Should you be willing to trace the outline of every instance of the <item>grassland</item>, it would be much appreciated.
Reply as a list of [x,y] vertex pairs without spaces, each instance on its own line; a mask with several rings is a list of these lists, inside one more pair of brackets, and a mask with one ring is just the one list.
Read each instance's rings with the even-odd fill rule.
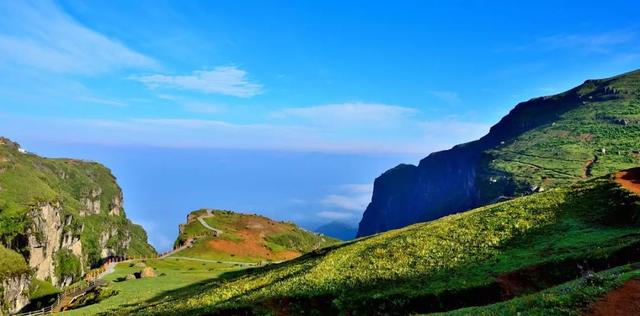
[[65,312],[61,315],[92,315],[102,313],[117,313],[123,308],[134,306],[154,297],[167,294],[176,289],[195,284],[201,281],[219,277],[222,273],[238,270],[236,266],[211,262],[200,262],[176,259],[152,260],[145,260],[146,266],[154,267],[157,277],[123,281],[128,274],[139,272],[143,269],[134,263],[127,262],[118,264],[113,273],[105,276],[105,280],[112,282],[102,291],[114,291],[118,293],[95,304]]
[[[265,217],[253,214],[245,214],[221,210],[200,210],[190,213],[188,222],[183,226],[176,242],[177,245],[184,243],[191,237],[196,237],[196,242],[189,248],[176,253],[175,256],[226,261],[253,262],[263,262],[287,260],[316,249],[337,243],[335,239],[304,230],[291,223],[275,221]],[[200,217],[211,227],[219,230],[223,233],[212,237],[212,231],[203,225],[195,218]]]
[[579,277],[578,263],[596,270],[603,270],[611,265],[622,265],[637,256],[640,243],[640,198],[619,186],[610,175],[585,182],[484,207],[431,222],[418,224],[351,242],[321,249],[288,262],[249,271],[224,282],[213,280],[193,288],[187,287],[165,296],[158,296],[137,307],[126,309],[126,313],[153,314],[267,313],[313,311],[318,313],[399,314],[453,310],[467,306],[485,305],[536,292]]

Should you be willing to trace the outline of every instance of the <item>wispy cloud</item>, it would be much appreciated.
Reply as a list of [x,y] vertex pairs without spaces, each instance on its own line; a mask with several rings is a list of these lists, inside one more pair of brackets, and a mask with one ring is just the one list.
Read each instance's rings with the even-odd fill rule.
[[247,72],[234,66],[222,66],[209,70],[200,70],[188,75],[173,75],[157,74],[142,76],[134,76],[132,79],[138,80],[152,89],[163,88],[190,90],[210,94],[219,94],[245,98],[251,97],[262,93],[263,89],[262,85],[257,83],[251,82],[248,78]]
[[285,119],[290,118],[300,120],[319,125],[344,126],[375,125],[386,125],[403,120],[418,113],[417,109],[385,104],[356,102],[354,103],[346,103],[322,105],[317,106],[288,108],[272,113],[272,117],[278,119]]
[[341,209],[359,212],[363,212],[370,201],[373,190],[373,184],[350,184],[341,186],[338,189],[339,193],[327,195],[322,201],[325,205]]
[[157,64],[153,59],[131,49],[114,39],[109,38],[84,26],[65,13],[56,3],[46,1],[0,1],[0,64],[24,66],[57,73],[95,74],[107,72],[122,68],[152,67]]
[[84,96],[76,98],[78,101],[106,105],[120,107],[126,106],[126,103],[117,100],[92,96]]
[[318,216],[322,218],[333,220],[344,220],[354,218],[355,214],[347,212],[326,211],[322,211],[317,213]]

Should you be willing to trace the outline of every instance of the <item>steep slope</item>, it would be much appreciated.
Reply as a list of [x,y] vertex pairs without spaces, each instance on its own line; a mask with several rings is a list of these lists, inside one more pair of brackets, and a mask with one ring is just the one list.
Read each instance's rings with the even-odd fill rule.
[[[570,187],[553,189],[442,218],[319,250],[291,261],[254,270],[220,280],[193,286],[149,301],[148,305],[126,311],[141,314],[298,314],[301,310],[323,314],[407,314],[453,310],[464,307],[492,304],[539,291],[578,278],[589,270],[598,271],[640,260],[640,196],[620,186],[613,174],[574,184]],[[513,314],[505,309],[501,314]]]
[[69,159],[48,159],[26,152],[17,144],[5,138],[0,138],[0,241],[2,245],[22,255],[34,272],[33,276],[41,280],[47,280],[57,286],[67,285],[76,280],[90,267],[100,264],[102,259],[114,255],[150,255],[156,252],[147,242],[147,235],[141,227],[130,222],[124,214],[122,193],[110,171],[98,163]]
[[417,165],[400,165],[386,172],[375,180],[372,200],[365,211],[359,226],[358,236],[365,236],[485,205],[503,198],[523,195],[540,190],[566,185],[589,177],[607,174],[616,170],[632,167],[640,163],[640,71],[635,71],[616,77],[599,80],[589,80],[580,86],[558,95],[538,98],[519,104],[493,127],[487,135],[476,141],[456,146],[451,149],[430,154]]
[[175,254],[175,256],[227,261],[248,262],[279,261],[291,259],[309,251],[337,243],[336,239],[306,231],[291,223],[274,221],[268,218],[253,214],[245,214],[221,210],[202,209],[190,213],[187,217],[187,223],[180,226],[180,233],[175,243],[176,247],[188,244],[187,248]]

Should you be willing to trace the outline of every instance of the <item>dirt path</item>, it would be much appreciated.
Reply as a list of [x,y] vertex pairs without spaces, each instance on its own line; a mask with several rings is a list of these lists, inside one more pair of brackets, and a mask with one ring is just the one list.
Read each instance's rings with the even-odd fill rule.
[[600,300],[591,305],[591,310],[583,316],[617,316],[640,315],[640,279],[635,279],[626,282],[623,286],[610,292]]
[[630,169],[618,172],[615,176],[616,182],[625,188],[637,194],[640,194],[640,168],[633,168],[635,169]]
[[217,236],[221,235],[223,232],[223,231],[212,227],[205,222],[203,217],[198,217],[197,219],[200,223],[201,225],[210,230],[215,232]]

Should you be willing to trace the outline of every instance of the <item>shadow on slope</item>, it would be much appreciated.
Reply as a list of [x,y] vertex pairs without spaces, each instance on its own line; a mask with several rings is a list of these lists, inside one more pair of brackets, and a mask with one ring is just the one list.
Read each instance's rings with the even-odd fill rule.
[[[640,198],[617,185],[612,175],[575,185],[570,189],[555,190],[497,204],[429,223],[420,224],[349,243],[323,249],[286,263],[225,275],[221,278],[159,295],[142,306],[132,308],[131,313],[150,314],[233,314],[292,313],[308,310],[332,314],[343,312],[369,314],[399,314],[444,311],[465,307],[491,304],[538,291],[574,279],[589,270],[598,271],[640,260],[640,236],[639,231]],[[524,225],[495,246],[478,243],[479,238],[491,239],[514,226]],[[456,234],[457,229],[468,228],[465,223],[478,235]],[[328,264],[334,270],[330,273],[318,273],[318,266]],[[397,255],[422,253],[427,257],[413,256],[402,262]],[[538,222],[526,222],[526,217],[536,215],[546,219]],[[376,266],[397,269],[392,271],[376,270]],[[432,257],[428,251],[436,251],[440,255]],[[433,242],[425,245],[424,236]],[[430,263],[435,268],[419,266]]]

